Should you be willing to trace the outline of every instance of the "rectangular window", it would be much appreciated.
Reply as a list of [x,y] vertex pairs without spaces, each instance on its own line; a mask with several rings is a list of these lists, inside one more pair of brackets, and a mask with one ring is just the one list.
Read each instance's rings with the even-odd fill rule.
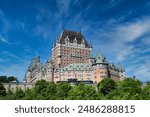
[[84,73],[82,71],[78,71],[80,73]]
[[86,74],[86,76],[91,76],[91,74]]
[[91,80],[91,78],[87,78],[87,80]]
[[83,77],[83,75],[81,74],[79,74],[78,77]]

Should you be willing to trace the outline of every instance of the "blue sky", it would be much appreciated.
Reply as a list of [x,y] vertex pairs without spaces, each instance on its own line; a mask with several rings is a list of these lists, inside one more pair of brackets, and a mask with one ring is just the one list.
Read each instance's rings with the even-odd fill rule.
[[51,57],[51,51],[52,45],[63,29],[73,30],[82,32],[88,42],[92,43],[93,47],[93,55],[96,55],[97,51],[101,51],[106,56],[107,60],[115,64],[120,63],[125,67],[128,77],[135,75],[138,78],[142,81],[150,81],[150,0],[0,0],[0,75],[4,75],[11,76],[13,75],[18,77],[21,82],[25,73],[31,61],[32,57],[40,55],[41,57],[41,62],[44,63],[48,57]]

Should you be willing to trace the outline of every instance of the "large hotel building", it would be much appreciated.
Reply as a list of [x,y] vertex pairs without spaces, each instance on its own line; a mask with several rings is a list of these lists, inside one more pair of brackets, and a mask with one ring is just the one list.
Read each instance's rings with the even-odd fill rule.
[[117,66],[108,62],[101,52],[97,53],[96,57],[92,57],[92,46],[89,44],[81,33],[82,32],[76,32],[68,30],[64,30],[60,35],[57,40],[52,49],[52,58],[49,58],[45,64],[44,65],[40,63],[40,57],[37,57],[33,58],[31,63],[25,75],[25,76],[24,80],[28,83],[33,83],[37,81],[38,80],[43,79],[47,81],[55,81],[53,82],[62,81],[66,81],[69,79],[76,79],[79,81],[93,81],[95,85],[96,84],[105,78],[111,78],[114,80],[123,80],[125,77],[125,71],[121,64]]

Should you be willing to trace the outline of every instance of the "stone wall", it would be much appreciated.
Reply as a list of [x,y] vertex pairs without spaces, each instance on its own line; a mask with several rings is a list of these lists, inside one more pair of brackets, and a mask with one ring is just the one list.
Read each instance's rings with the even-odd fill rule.
[[6,89],[7,92],[9,90],[14,91],[18,88],[20,88],[25,91],[27,88],[31,89],[32,88],[36,85],[32,83],[3,83],[3,84]]

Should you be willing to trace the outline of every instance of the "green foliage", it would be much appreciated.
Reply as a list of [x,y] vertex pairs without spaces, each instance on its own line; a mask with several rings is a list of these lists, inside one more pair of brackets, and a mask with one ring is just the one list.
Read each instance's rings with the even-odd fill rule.
[[6,90],[2,83],[0,83],[0,96],[6,96]]
[[123,81],[117,82],[117,89],[116,89],[113,91],[107,96],[106,97],[107,99],[120,100],[120,99],[125,100],[136,100],[140,99],[141,95],[141,91],[142,91],[141,87],[142,85],[140,81],[132,78],[128,78]]
[[128,78],[123,81],[121,86],[120,89],[123,94],[121,95],[123,95],[123,99],[128,99],[126,100],[131,99],[129,100],[133,99],[137,99],[135,100],[140,99],[140,94],[142,90],[141,87],[142,85],[140,81],[136,79],[130,78]]
[[7,94],[8,95],[13,95],[14,93],[13,94],[12,90],[8,89]]
[[46,94],[47,98],[46,99],[54,100],[57,99],[57,86],[54,82],[50,82],[48,86],[47,85]]
[[94,87],[85,85],[81,83],[82,84],[80,84],[77,86],[73,86],[69,93],[69,95],[68,99],[77,100],[86,100],[93,99],[97,97],[96,92]]
[[7,77],[7,83],[9,83],[13,81],[19,82],[17,78],[13,76],[9,76],[11,77]]
[[63,82],[65,83],[61,83],[57,85],[57,95],[58,99],[62,99],[62,100],[68,97],[69,93],[69,92],[71,89],[71,88],[70,84]]
[[18,79],[16,77],[12,76],[9,77],[5,76],[0,76],[0,82],[3,83],[9,83],[13,81],[17,81],[18,83]]
[[0,76],[0,82],[3,83],[7,83],[7,76]]
[[144,87],[141,94],[141,99],[144,100],[150,100],[150,84],[146,84],[148,85]]
[[10,90],[8,90],[7,93],[7,95],[3,97],[0,98],[2,100],[16,100],[16,97],[14,93]]
[[44,80],[38,80],[35,84],[35,92],[40,94],[43,95],[44,95],[44,94],[46,91],[47,87],[49,83]]
[[24,92],[21,88],[17,88],[16,91],[15,91],[8,90],[6,95],[6,90],[3,85],[4,84],[0,83],[0,99],[3,100],[14,100],[18,99],[33,100],[58,100],[56,99],[63,100],[67,99],[78,100],[103,100],[107,99],[108,100],[137,100],[141,99],[148,100],[150,99],[150,84],[145,85],[143,86],[139,80],[128,78],[123,81],[114,81],[110,78],[105,78],[96,86],[97,85],[91,86],[93,85],[86,85],[82,84],[82,83],[76,86],[70,86],[70,84],[63,82],[65,83],[56,84],[53,82],[47,82],[44,80],[40,80],[35,83],[35,87],[34,87],[31,89],[27,88]]
[[28,87],[25,91],[25,97],[22,99],[29,100],[36,99],[36,97],[35,88],[29,89]]
[[20,88],[17,88],[15,93],[16,99],[20,99],[24,97],[25,95],[24,91],[19,87]]
[[110,78],[105,78],[100,82],[99,82],[97,86],[98,86],[98,91],[102,93],[103,93],[104,96],[108,95],[109,93],[115,89],[116,89],[117,86],[115,82]]

